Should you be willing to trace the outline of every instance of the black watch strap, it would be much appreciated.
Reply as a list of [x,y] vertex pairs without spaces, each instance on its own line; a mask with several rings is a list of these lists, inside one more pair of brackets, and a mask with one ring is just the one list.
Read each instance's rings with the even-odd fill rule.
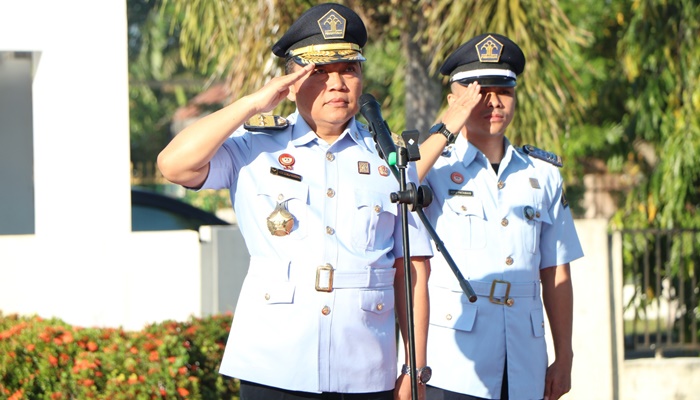
[[445,124],[441,122],[440,122],[431,127],[430,132],[432,134],[440,134],[444,136],[449,144],[453,144],[456,140],[457,139],[457,135],[448,130]]

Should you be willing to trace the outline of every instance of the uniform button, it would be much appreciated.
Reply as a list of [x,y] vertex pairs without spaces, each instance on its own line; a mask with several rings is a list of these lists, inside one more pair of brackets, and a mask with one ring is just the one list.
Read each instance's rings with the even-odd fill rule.
[[333,235],[334,233],[334,229],[332,227],[328,227],[327,225],[326,229],[326,233],[329,235]]
[[446,320],[448,320],[448,321],[452,319],[452,315],[451,314],[447,314],[446,316]]
[[497,186],[499,189],[503,189],[505,187],[505,183],[503,181],[499,181],[497,185]]
[[506,265],[512,265],[514,261],[512,257],[508,256],[505,261]]
[[331,309],[330,311],[330,307],[326,306],[324,306],[321,311],[322,314],[327,316],[328,314],[329,316]]
[[329,161],[334,161],[335,157],[333,153],[329,152],[327,152],[326,155],[326,159]]
[[265,300],[270,300],[270,294],[268,293],[267,292],[264,296]]
[[544,329],[544,325],[545,325],[543,321],[541,324],[542,329],[543,327]]
[[461,207],[462,211],[466,211],[465,212],[467,211],[467,206],[463,205]]
[[541,212],[536,212],[535,215],[538,219],[539,218],[541,214],[539,213]]
[[510,307],[513,306],[514,302],[514,299],[512,298],[508,298],[506,301],[506,305]]
[[280,201],[284,199],[284,195],[283,194],[279,194],[278,196],[278,200],[280,200]]
[[335,196],[335,191],[333,189],[329,188],[327,191],[327,197],[330,197],[331,198]]
[[507,218],[503,218],[501,222],[501,225],[504,227],[508,226],[509,222]]
[[382,311],[384,306],[383,303],[378,303],[376,307],[378,311]]
[[376,213],[380,213],[382,209],[380,205],[376,205],[374,206],[374,210]]

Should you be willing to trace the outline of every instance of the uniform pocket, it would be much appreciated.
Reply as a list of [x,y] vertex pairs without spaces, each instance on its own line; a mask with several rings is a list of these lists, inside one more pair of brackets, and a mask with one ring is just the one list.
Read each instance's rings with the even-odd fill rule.
[[551,220],[548,212],[546,208],[540,203],[533,206],[522,206],[522,214],[527,223],[526,232],[522,235],[524,248],[531,253],[535,255],[538,251],[539,245],[539,239],[541,232],[543,223],[547,224],[551,224]]
[[532,330],[534,337],[542,337],[545,335],[544,322],[544,315],[542,307],[541,308],[531,310],[531,316]]
[[355,249],[363,251],[388,248],[393,235],[397,214],[397,206],[391,202],[389,194],[384,192],[376,192],[368,190],[357,190],[355,193],[355,203],[357,208],[352,227],[352,242]]
[[474,303],[469,303],[466,295],[462,292],[458,292],[443,288],[435,287],[430,287],[430,324],[452,329],[469,332],[473,329],[477,314],[478,307]]
[[466,223],[464,229],[464,241],[461,243],[468,249],[483,249],[486,245],[486,224],[484,211],[482,202],[479,198],[471,196],[453,196],[446,199],[446,203],[452,212],[459,218],[463,218]]

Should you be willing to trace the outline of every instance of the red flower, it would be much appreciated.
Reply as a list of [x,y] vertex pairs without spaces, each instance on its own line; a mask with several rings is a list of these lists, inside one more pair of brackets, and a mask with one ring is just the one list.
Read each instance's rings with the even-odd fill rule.
[[58,358],[52,355],[49,355],[49,363],[54,367],[58,365]]
[[149,354],[149,360],[152,361],[157,361],[159,359],[159,355],[157,351],[151,351]]
[[189,391],[187,389],[183,388],[178,388],[177,390],[179,394],[183,397],[187,397],[185,396],[189,395]]
[[94,380],[90,379],[84,379],[82,383],[84,386],[89,387],[94,385]]
[[91,341],[87,343],[87,349],[92,352],[96,351],[98,349],[98,345],[95,342]]

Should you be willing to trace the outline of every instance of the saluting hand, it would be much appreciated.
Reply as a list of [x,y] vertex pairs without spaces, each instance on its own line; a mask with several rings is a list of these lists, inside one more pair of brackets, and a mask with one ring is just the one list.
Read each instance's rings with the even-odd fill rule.
[[248,101],[258,114],[272,111],[289,93],[290,87],[298,81],[306,76],[315,69],[315,64],[309,64],[287,75],[276,77],[271,80],[260,89],[248,96]]
[[442,118],[442,121],[450,132],[456,133],[461,131],[475,106],[480,102],[482,97],[481,91],[481,87],[477,82],[473,82],[465,87],[461,86],[458,90],[451,93],[447,96],[449,106]]

